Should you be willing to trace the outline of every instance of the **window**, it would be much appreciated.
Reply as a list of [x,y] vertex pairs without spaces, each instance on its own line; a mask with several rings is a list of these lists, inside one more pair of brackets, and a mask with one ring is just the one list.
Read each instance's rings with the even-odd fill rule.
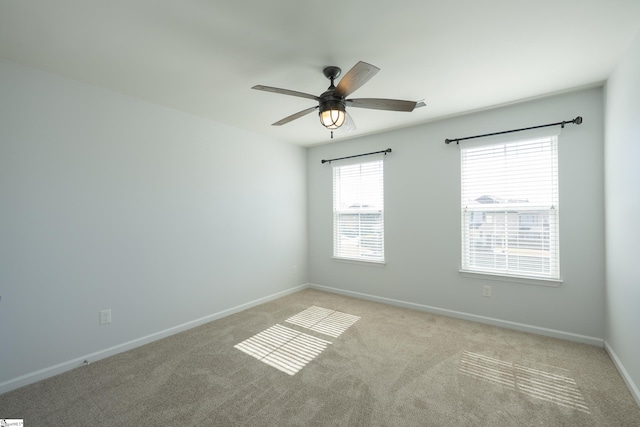
[[383,159],[364,163],[352,164],[333,167],[333,216],[334,245],[333,256],[339,258],[375,262],[384,262],[384,231],[383,188]]
[[461,143],[461,176],[462,260],[462,271],[555,280],[560,279],[559,256],[559,221],[557,136],[551,136],[525,140],[496,143]]

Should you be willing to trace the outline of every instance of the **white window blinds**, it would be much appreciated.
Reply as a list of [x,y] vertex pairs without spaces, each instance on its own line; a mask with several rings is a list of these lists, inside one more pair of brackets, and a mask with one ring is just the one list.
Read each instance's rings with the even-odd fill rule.
[[556,136],[490,144],[461,144],[462,224],[462,270],[467,271],[551,279],[560,279],[559,252],[559,240],[558,153]]
[[333,166],[333,219],[334,245],[333,256],[337,258],[376,262],[384,262],[384,215],[383,178],[383,159],[362,163]]

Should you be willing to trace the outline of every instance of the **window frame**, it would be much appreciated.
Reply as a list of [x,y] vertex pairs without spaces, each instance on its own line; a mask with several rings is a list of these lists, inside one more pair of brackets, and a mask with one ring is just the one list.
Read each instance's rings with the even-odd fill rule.
[[[480,143],[465,143],[460,145],[461,155],[461,203],[460,207],[461,245],[460,274],[465,277],[470,277],[549,286],[559,286],[562,282],[560,258],[560,250],[559,173],[559,150],[558,133],[548,132],[544,133],[538,132],[523,136],[491,138]],[[471,185],[469,176],[465,177],[467,162],[465,150],[487,151],[501,147],[507,152],[507,147],[512,148],[519,145],[538,143],[542,146],[549,144],[549,152],[539,156],[550,162],[548,179],[551,183],[548,192],[541,192],[552,201],[544,206],[538,202],[527,206],[528,199],[497,201],[479,200],[487,196],[478,197],[469,203],[470,194],[479,195],[477,191],[470,193],[468,188],[474,188],[475,182]],[[504,231],[499,231],[495,234],[504,239],[501,245],[491,241],[488,246],[493,255],[477,258],[483,261],[496,257],[496,249],[501,248],[504,254],[504,268],[498,267],[495,260],[493,266],[483,268],[480,261],[470,260],[471,256],[481,254],[481,249],[471,249],[473,240],[472,230],[486,224],[494,224],[487,219],[491,214],[504,216]],[[539,247],[536,247],[538,253],[531,255],[517,252],[521,247],[511,251],[508,242],[515,238],[520,246],[520,235],[523,242],[533,234]],[[516,173],[510,172],[498,173],[499,179],[508,180],[514,176],[521,177],[528,173],[516,168]],[[489,155],[483,168],[494,171],[489,163],[498,159],[500,155],[493,157]],[[520,258],[525,268],[513,268],[509,262],[521,263]],[[505,164],[515,165],[506,160],[506,153],[501,160]],[[538,225],[538,230],[531,230],[532,225]],[[536,181],[528,180],[530,186]],[[549,255],[543,255],[546,249]],[[548,261],[549,268],[544,267]],[[534,271],[537,267],[541,271]]]
[[[332,193],[333,197],[332,216],[332,259],[345,262],[364,263],[368,265],[382,265],[386,264],[384,237],[385,232],[384,221],[384,156],[383,158],[346,162],[342,162],[332,166]],[[363,167],[375,165],[378,170],[374,174],[370,171],[363,173]],[[363,190],[363,179],[370,178],[374,182]],[[356,168],[360,170],[355,174],[346,171]],[[353,194],[353,187],[357,187],[357,196]]]

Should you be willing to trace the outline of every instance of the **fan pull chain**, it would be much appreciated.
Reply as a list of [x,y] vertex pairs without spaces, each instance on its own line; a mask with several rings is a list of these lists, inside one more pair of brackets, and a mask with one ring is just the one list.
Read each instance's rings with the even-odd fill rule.
[[333,131],[331,131],[331,139],[333,139]]

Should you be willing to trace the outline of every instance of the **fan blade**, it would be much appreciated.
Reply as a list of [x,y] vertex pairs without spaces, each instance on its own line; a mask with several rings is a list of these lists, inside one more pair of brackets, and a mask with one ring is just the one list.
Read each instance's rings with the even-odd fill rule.
[[343,76],[335,90],[334,94],[338,96],[345,97],[357,90],[373,77],[380,69],[370,64],[360,61]]
[[309,94],[301,92],[285,89],[267,86],[260,85],[256,85],[251,88],[253,89],[276,93],[278,94],[282,94],[299,97],[311,99],[319,101],[319,97]]
[[346,100],[346,104],[353,107],[383,110],[398,111],[409,112],[413,111],[417,104],[415,101],[410,101],[389,99],[369,98],[361,98],[357,99],[352,99]]
[[272,124],[272,126],[280,126],[306,115],[310,113],[318,108],[318,106],[314,106],[314,107],[309,108],[296,113],[281,120]]

